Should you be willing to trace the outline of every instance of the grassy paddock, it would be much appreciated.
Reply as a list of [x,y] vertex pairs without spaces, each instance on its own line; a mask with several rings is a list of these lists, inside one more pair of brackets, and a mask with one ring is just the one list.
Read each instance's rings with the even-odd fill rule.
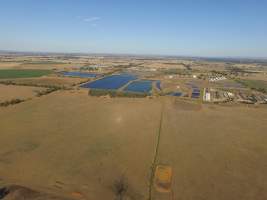
[[240,79],[235,80],[239,83],[240,83],[245,86],[253,90],[258,90],[256,91],[262,92],[267,94],[267,81],[259,80],[250,80]]
[[46,75],[48,75],[52,73],[52,71],[50,70],[46,70],[28,69],[24,69],[26,70],[20,69],[4,69],[0,70],[0,79],[18,78],[23,78],[40,77]]

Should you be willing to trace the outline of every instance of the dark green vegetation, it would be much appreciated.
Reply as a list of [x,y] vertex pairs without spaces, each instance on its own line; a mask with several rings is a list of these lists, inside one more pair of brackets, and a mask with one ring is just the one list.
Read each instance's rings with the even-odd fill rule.
[[44,91],[38,91],[36,96],[40,97],[46,95],[47,95],[60,89],[56,87],[52,88],[53,87],[49,88],[48,88]]
[[111,97],[123,97],[136,98],[140,98],[148,96],[148,94],[144,93],[138,93],[130,92],[122,91],[124,92],[114,90],[110,90],[94,89],[90,89],[89,91],[89,95],[92,96],[104,96],[109,95]]
[[267,81],[259,80],[250,80],[240,79],[235,80],[239,83],[240,83],[245,86],[253,90],[254,90],[265,93],[267,94]]
[[62,90],[68,89],[64,86],[50,85],[41,84],[29,83],[17,83],[10,80],[6,80],[4,81],[0,81],[0,84],[6,85],[10,85],[25,86],[40,87],[41,87],[52,89],[57,90],[64,89]]
[[226,76],[229,74],[225,71],[222,71],[212,70],[211,73],[213,76],[220,75]]
[[99,69],[97,67],[91,66],[84,66],[79,69],[81,70],[84,71],[82,70],[91,71],[96,71]]
[[50,70],[45,70],[27,69],[22,70],[18,69],[2,69],[4,70],[0,70],[0,79],[18,78],[25,78],[36,77],[40,77],[42,76],[51,74],[53,72]]
[[18,99],[13,99],[9,101],[5,101],[0,103],[0,107],[6,107],[10,105],[14,105],[25,101],[26,100]]

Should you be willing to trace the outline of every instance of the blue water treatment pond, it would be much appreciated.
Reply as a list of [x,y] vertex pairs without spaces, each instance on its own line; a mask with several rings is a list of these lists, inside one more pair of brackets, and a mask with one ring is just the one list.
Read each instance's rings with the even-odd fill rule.
[[200,93],[198,92],[193,92],[191,96],[193,98],[199,98],[200,97]]
[[89,83],[87,83],[81,86],[81,87],[85,88],[100,89],[114,90],[118,89],[129,82],[130,81],[138,79],[136,77],[136,76],[128,74],[121,74],[119,75],[113,75],[105,77]]
[[168,94],[171,96],[175,96],[178,97],[182,96],[182,92],[173,92]]
[[75,77],[88,78],[95,78],[95,77],[99,76],[99,74],[91,73],[77,72],[62,72],[63,76],[71,77]]
[[196,88],[194,88],[193,91],[193,93],[200,93],[200,89]]
[[161,90],[161,82],[160,81],[156,81],[156,85],[157,89]]
[[151,91],[152,87],[152,82],[154,81],[147,80],[143,80],[141,81],[135,81],[129,84],[124,90],[125,91],[132,92],[145,93],[149,93]]

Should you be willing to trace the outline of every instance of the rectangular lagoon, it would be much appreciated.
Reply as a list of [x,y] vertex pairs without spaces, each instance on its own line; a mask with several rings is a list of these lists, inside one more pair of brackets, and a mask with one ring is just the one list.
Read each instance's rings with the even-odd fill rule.
[[152,89],[152,82],[154,81],[147,80],[144,80],[140,81],[135,81],[129,84],[124,90],[124,91],[131,92],[145,93],[149,93]]
[[200,97],[200,93],[198,92],[193,92],[191,96],[193,98],[199,98]]
[[74,77],[87,78],[94,78],[100,75],[98,74],[92,73],[76,72],[62,72],[61,74],[64,76],[70,77]]
[[156,81],[156,85],[157,89],[161,90],[161,81]]
[[89,83],[87,83],[81,86],[81,87],[86,88],[96,89],[111,90],[115,90],[120,88],[129,82],[133,80],[136,80],[137,78],[136,76],[128,74],[121,74],[117,75],[113,75],[105,77]]
[[181,97],[183,93],[181,92],[172,92],[167,95],[178,97]]

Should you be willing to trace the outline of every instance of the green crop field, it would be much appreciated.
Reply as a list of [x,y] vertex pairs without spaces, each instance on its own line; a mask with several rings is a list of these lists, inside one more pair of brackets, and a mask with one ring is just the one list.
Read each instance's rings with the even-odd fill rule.
[[267,82],[262,80],[249,80],[243,79],[239,79],[236,81],[242,84],[247,87],[248,87],[254,90],[261,91],[259,92],[267,93]]
[[24,69],[2,69],[4,70],[0,70],[0,79],[18,78],[25,78],[36,77],[40,77],[52,73],[52,71],[48,70],[44,70],[28,69],[22,70]]

